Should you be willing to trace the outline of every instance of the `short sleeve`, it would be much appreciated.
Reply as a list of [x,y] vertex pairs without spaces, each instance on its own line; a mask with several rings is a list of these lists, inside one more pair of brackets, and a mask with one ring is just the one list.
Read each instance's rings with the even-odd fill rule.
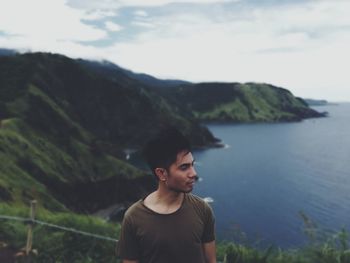
[[214,214],[211,207],[207,204],[205,202],[205,216],[204,220],[205,224],[203,234],[201,240],[202,243],[207,243],[215,240],[215,219]]
[[121,231],[119,240],[117,246],[117,256],[122,259],[135,260],[139,259],[139,245],[136,236],[136,232],[134,227],[130,219],[131,218],[125,217],[122,223]]

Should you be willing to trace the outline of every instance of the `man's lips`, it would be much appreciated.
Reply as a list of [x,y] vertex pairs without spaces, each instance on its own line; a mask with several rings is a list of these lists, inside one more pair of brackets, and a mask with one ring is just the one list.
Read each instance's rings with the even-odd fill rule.
[[193,186],[195,183],[195,181],[192,181],[185,183],[190,186]]

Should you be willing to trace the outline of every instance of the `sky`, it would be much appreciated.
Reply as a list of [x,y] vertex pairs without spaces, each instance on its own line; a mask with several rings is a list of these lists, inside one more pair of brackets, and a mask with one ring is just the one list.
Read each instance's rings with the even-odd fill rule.
[[16,49],[22,51],[38,51],[58,53],[74,58],[81,58],[97,60],[108,60],[120,66],[136,72],[146,73],[159,78],[178,79],[196,82],[218,81],[223,82],[252,82],[267,83],[288,89],[296,96],[305,98],[324,99],[331,101],[350,101],[350,0],[141,0],[0,0],[0,48]]

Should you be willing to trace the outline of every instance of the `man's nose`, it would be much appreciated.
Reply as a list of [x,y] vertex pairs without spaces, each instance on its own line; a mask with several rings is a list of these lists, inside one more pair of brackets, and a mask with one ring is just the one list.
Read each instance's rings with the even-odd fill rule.
[[196,177],[197,177],[197,173],[194,167],[192,165],[190,175],[191,178]]

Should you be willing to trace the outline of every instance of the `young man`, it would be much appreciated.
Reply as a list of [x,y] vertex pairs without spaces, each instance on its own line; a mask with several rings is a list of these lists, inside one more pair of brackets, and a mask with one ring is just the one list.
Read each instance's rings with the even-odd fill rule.
[[216,263],[215,235],[214,230],[214,218],[211,208],[200,198],[190,193],[197,178],[196,172],[194,168],[194,160],[188,140],[177,129],[171,128],[162,132],[145,146],[143,153],[146,160],[158,180],[158,186],[157,190],[130,207],[125,214],[118,244],[118,254],[124,263]]

